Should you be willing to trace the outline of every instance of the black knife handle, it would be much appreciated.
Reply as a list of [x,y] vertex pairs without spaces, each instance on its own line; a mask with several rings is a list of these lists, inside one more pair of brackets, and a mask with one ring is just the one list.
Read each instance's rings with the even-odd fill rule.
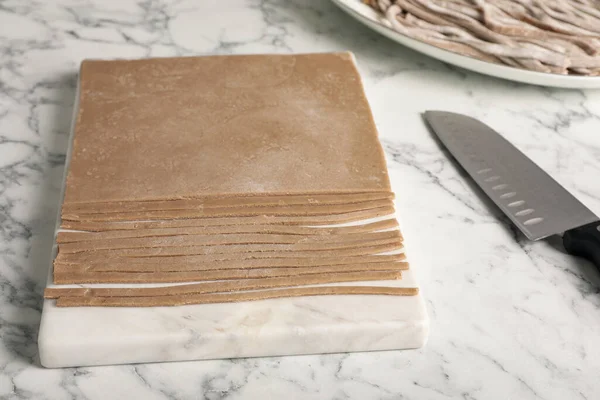
[[600,222],[597,221],[565,232],[563,236],[563,244],[568,253],[585,258],[592,262],[600,269]]

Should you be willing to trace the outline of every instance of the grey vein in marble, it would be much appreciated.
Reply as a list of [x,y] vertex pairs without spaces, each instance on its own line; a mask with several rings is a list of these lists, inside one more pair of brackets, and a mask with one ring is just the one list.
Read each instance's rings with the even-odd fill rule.
[[[325,1],[234,1],[225,3],[204,1],[60,0],[56,2],[1,0],[0,13],[0,398],[13,399],[239,399],[243,398],[332,399],[596,399],[600,390],[600,275],[591,264],[564,254],[558,239],[528,243],[470,185],[424,127],[419,115],[424,109],[443,109],[470,114],[485,121],[512,141],[596,213],[600,213],[600,92],[552,90],[511,83],[470,73],[414,53],[364,28]],[[397,199],[410,256],[419,266],[419,275],[433,325],[428,347],[415,351],[232,360],[55,370],[45,370],[38,365],[36,339],[52,231],[56,213],[78,63],[84,58],[98,57],[109,58],[263,52],[303,52],[349,50],[355,52],[388,157],[391,174],[402,190]]]

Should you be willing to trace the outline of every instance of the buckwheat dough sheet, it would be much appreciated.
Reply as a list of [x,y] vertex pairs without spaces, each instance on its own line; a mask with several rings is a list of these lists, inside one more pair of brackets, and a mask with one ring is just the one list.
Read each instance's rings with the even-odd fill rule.
[[289,235],[293,236],[302,235],[321,235],[325,236],[334,235],[342,235],[371,232],[398,228],[398,222],[394,219],[390,219],[361,225],[332,228],[316,228],[296,226],[258,225],[225,226],[209,227],[165,228],[130,230],[121,230],[98,232],[58,232],[56,239],[57,244],[114,239],[192,235],[210,235],[247,234],[266,234]]
[[137,201],[103,202],[64,204],[62,208],[62,213],[67,214],[117,212],[134,211],[138,212],[147,211],[183,210],[202,208],[245,207],[258,207],[304,205],[324,205],[349,204],[375,200],[394,199],[394,194],[390,192],[355,193],[331,195],[277,196],[218,197],[198,199],[187,199],[156,201]]
[[287,297],[337,295],[377,295],[400,296],[416,296],[419,292],[419,288],[368,286],[318,286],[312,287],[290,288],[228,293],[191,294],[154,297],[62,297],[56,300],[56,307],[72,307],[77,306],[100,307],[142,307],[175,306],[194,304],[207,304],[252,301]]
[[84,263],[75,263],[57,262],[53,264],[55,269],[61,271],[100,272],[165,272],[237,269],[300,267],[327,266],[339,265],[341,270],[347,265],[363,264],[366,269],[375,269],[379,263],[394,262],[402,262],[406,259],[404,253],[399,254],[349,257],[311,258],[266,258],[260,259],[226,260],[207,262],[191,262],[179,261],[164,257],[160,260],[134,259],[110,260],[109,262],[102,260],[97,260]]
[[[402,239],[395,237],[390,238],[371,240],[359,240],[347,242],[304,243],[284,244],[242,244],[220,245],[198,245],[167,247],[147,247],[116,249],[90,249],[83,251],[78,251],[97,255],[98,257],[102,257],[110,255],[138,257],[156,256],[154,257],[184,255],[206,255],[224,253],[238,253],[300,251],[316,251],[333,250],[365,246],[374,246],[393,243],[402,244]],[[63,254],[72,254],[67,251],[62,251]],[[62,252],[59,246],[59,254]]]
[[328,265],[294,266],[296,267],[284,266],[266,267],[256,266],[251,268],[241,267],[221,269],[208,268],[190,269],[178,269],[172,270],[166,269],[162,269],[150,271],[140,271],[125,268],[120,270],[100,271],[87,269],[81,265],[62,265],[55,267],[54,272],[56,274],[63,275],[74,274],[90,276],[104,276],[110,273],[124,273],[132,275],[140,274],[142,275],[163,276],[161,275],[169,276],[177,272],[198,272],[198,274],[205,272],[209,275],[216,271],[227,275],[227,270],[236,275],[239,271],[252,269],[257,270],[270,270],[276,268],[280,268],[283,272],[287,274],[294,268],[301,273],[313,273],[309,271],[324,271],[328,273],[334,273],[361,271],[375,271],[392,270],[396,271],[407,270],[409,267],[408,263],[401,261],[388,261],[386,262],[363,263],[357,262],[350,264]]
[[394,207],[382,207],[376,209],[366,210],[334,215],[330,215],[302,217],[284,217],[260,215],[261,216],[247,217],[195,218],[176,220],[126,221],[111,221],[95,222],[62,220],[60,229],[99,232],[113,230],[130,230],[145,229],[223,226],[258,225],[262,224],[319,226],[358,222],[363,220],[382,217],[394,217]]
[[[137,283],[141,284],[148,283],[189,282],[241,279],[252,279],[289,276],[296,276],[339,272],[340,268],[336,266],[322,266],[316,267],[276,268],[250,269],[242,269],[199,271],[160,272],[150,273],[110,272],[92,272],[54,271],[54,284],[116,283]],[[388,264],[379,264],[378,271],[402,271],[405,267],[400,263],[392,263]],[[355,269],[346,267],[345,272],[364,272],[362,265],[357,265]]]
[[336,243],[343,244],[351,244],[356,243],[361,244],[373,241],[396,238],[402,240],[401,233],[397,230],[392,231],[339,235],[313,235],[309,236],[293,235],[249,234],[209,235],[192,235],[118,239],[112,239],[60,244],[59,252],[73,253],[86,251],[149,248],[182,247],[226,245],[261,244],[275,244],[308,245],[313,244],[318,246]]
[[71,158],[67,176],[64,203],[159,200],[197,197],[281,194],[326,194],[391,191],[383,152],[352,53],[331,53],[326,54],[217,56],[133,60],[83,61],[80,73],[80,94]]
[[235,252],[228,251],[223,253],[211,254],[159,256],[149,255],[113,254],[116,252],[102,251],[102,259],[98,258],[97,252],[65,253],[58,253],[55,259],[54,263],[79,263],[83,264],[98,261],[102,261],[109,263],[114,261],[118,262],[133,261],[149,261],[151,262],[172,260],[176,262],[194,263],[195,262],[206,262],[230,260],[242,260],[275,258],[279,259],[288,258],[310,258],[321,257],[326,258],[374,255],[391,251],[403,249],[402,243],[397,241],[393,241],[390,243],[351,248],[335,249],[331,250],[289,251]]
[[401,277],[401,271],[385,271],[345,272],[334,272],[322,274],[313,274],[290,277],[232,280],[220,282],[202,282],[190,284],[156,287],[150,288],[146,287],[132,288],[107,287],[93,288],[46,288],[44,292],[44,298],[75,297],[131,297],[164,296],[187,294],[230,292],[311,285],[341,282],[375,281],[382,280],[393,280]]
[[148,211],[140,212],[116,212],[69,214],[62,214],[62,220],[99,221],[123,221],[157,219],[177,219],[194,218],[237,217],[267,215],[270,216],[314,216],[343,214],[345,213],[393,206],[392,200],[375,200],[371,201],[349,204],[327,205],[302,205],[263,207],[244,207],[202,208],[187,210]]

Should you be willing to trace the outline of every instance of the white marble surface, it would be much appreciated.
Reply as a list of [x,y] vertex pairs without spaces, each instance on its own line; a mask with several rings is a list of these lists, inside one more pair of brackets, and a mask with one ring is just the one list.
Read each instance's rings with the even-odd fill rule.
[[[267,2],[147,1],[0,1],[0,398],[72,399],[188,399],[295,398],[376,399],[596,399],[600,390],[600,274],[591,264],[564,254],[558,238],[531,244],[513,230],[464,179],[426,130],[418,113],[433,108],[467,113],[491,123],[598,214],[600,208],[600,91],[551,90],[501,81],[455,69],[402,48],[360,26],[326,1]],[[300,52],[348,50],[355,52],[390,162],[389,168],[399,190],[399,209],[406,234],[426,238],[410,254],[422,267],[418,273],[432,321],[429,344],[422,350],[369,353],[50,370],[39,367],[36,341],[48,256],[58,199],[75,85],[74,74],[82,57],[128,57],[255,52]]]

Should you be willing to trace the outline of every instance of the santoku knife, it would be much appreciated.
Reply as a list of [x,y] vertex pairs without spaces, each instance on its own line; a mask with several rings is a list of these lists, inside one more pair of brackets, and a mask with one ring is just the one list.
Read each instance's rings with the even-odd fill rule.
[[499,134],[482,122],[464,115],[441,111],[426,111],[424,115],[425,119],[433,131],[448,150],[473,179],[491,199],[530,240],[538,240],[553,234],[563,234],[563,242],[566,249],[570,254],[586,258],[600,268],[600,218],[592,212],[532,161]]

